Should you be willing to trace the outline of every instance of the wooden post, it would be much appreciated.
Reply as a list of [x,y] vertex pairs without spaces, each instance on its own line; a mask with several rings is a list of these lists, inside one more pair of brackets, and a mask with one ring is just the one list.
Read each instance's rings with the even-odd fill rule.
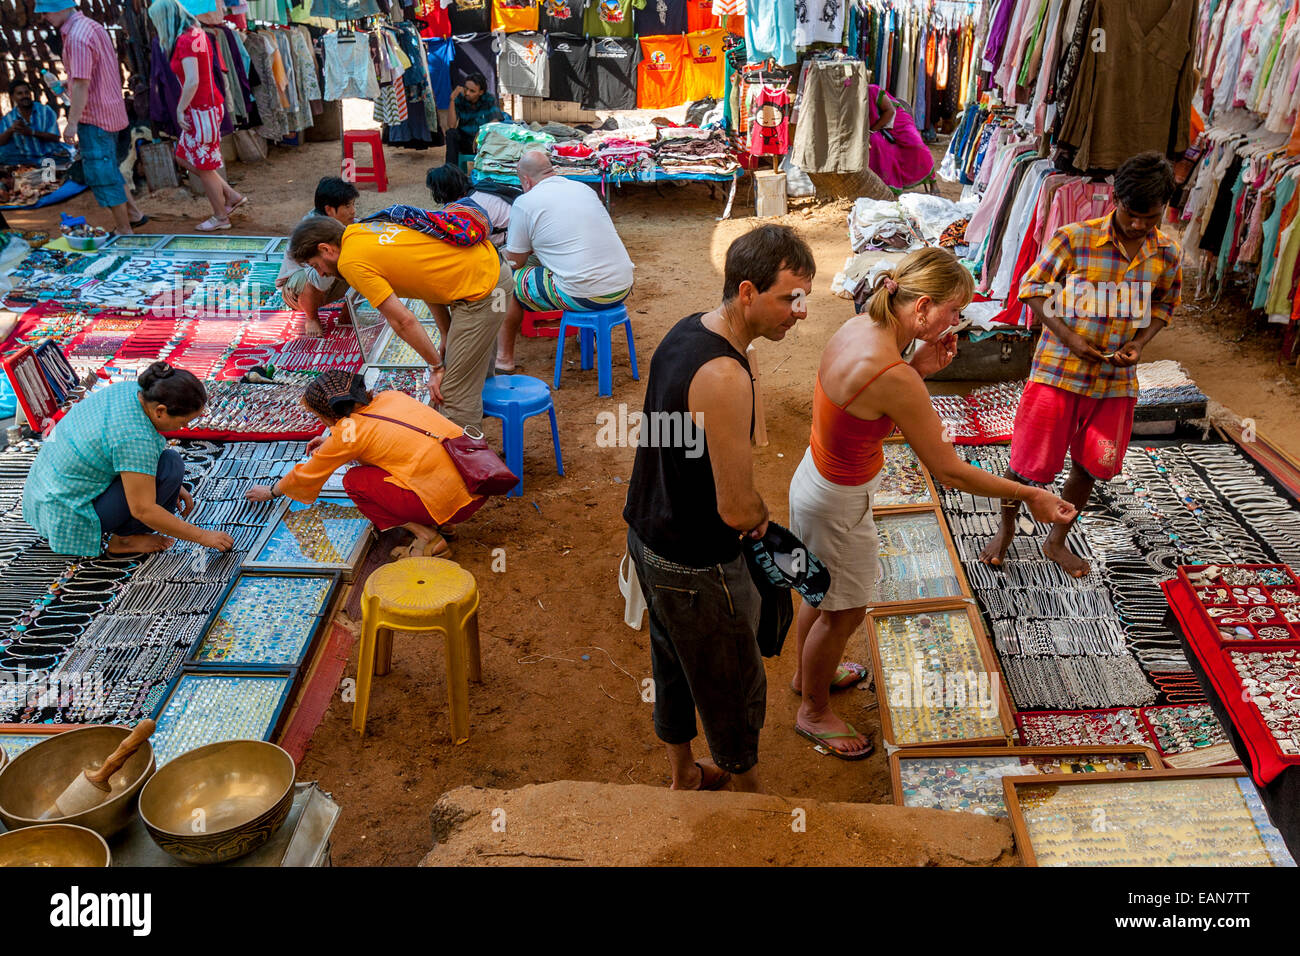
[[754,403],[754,426],[752,441],[756,447],[766,447],[769,443],[766,426],[764,406],[762,398],[760,373],[756,349],[752,343],[747,348],[746,358],[749,363],[753,385]]

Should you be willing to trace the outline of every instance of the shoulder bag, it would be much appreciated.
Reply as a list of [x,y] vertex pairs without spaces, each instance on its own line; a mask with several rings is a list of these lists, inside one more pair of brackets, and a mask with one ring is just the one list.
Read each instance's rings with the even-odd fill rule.
[[519,484],[519,477],[513,474],[501,459],[485,441],[482,432],[477,429],[465,428],[462,436],[446,438],[406,422],[378,415],[358,412],[359,416],[397,424],[439,441],[457,469],[471,494],[485,496],[505,494]]

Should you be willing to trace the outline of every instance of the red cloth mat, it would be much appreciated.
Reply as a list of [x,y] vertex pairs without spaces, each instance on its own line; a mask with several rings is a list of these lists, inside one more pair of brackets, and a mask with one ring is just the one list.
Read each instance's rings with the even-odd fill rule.
[[346,627],[336,623],[332,627],[328,641],[317,655],[314,666],[305,681],[287,726],[278,744],[294,757],[295,763],[301,763],[316,730],[320,725],[332,701],[336,699],[340,683],[353,647],[357,639]]
[[[1194,594],[1186,584],[1179,580],[1170,580],[1161,585],[1171,608],[1216,694],[1229,715],[1233,725],[1251,756],[1251,774],[1257,785],[1266,786],[1287,768],[1300,765],[1300,756],[1283,756],[1254,704],[1243,699],[1243,686],[1228,656],[1229,649],[1221,647],[1205,619]],[[1241,641],[1242,647],[1232,650],[1251,651],[1279,650],[1294,647],[1290,642]]]

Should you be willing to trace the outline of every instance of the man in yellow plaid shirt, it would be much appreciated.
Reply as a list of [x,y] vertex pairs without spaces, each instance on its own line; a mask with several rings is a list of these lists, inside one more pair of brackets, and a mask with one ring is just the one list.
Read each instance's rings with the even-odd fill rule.
[[[1181,298],[1180,248],[1159,229],[1175,188],[1172,165],[1161,155],[1152,151],[1128,158],[1114,176],[1115,211],[1102,218],[1064,225],[1056,231],[1022,281],[1019,294],[1044,327],[1015,420],[1008,479],[1048,485],[1058,476],[1068,450],[1073,465],[1060,495],[1082,514],[1096,480],[1108,481],[1120,472],[1130,438],[1138,392],[1136,371],[1144,346],[1168,325]],[[1075,578],[1089,574],[1089,564],[1066,547],[1069,524],[1055,524],[1043,545],[1043,553]],[[1003,501],[1000,530],[980,555],[982,561],[999,566],[1014,537],[1020,502]]]

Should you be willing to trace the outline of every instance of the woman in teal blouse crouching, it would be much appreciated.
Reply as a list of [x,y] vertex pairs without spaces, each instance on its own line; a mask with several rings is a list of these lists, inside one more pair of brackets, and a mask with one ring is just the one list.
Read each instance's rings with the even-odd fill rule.
[[41,447],[24,487],[23,515],[56,552],[91,557],[104,551],[103,536],[108,535],[109,554],[144,553],[167,549],[176,537],[222,551],[230,550],[234,540],[224,532],[201,529],[183,519],[194,509],[194,499],[183,485],[184,464],[178,452],[168,448],[163,433],[178,430],[202,414],[207,398],[203,384],[190,372],[156,361],[139,376],[137,383],[124,382],[96,390],[71,408]]

